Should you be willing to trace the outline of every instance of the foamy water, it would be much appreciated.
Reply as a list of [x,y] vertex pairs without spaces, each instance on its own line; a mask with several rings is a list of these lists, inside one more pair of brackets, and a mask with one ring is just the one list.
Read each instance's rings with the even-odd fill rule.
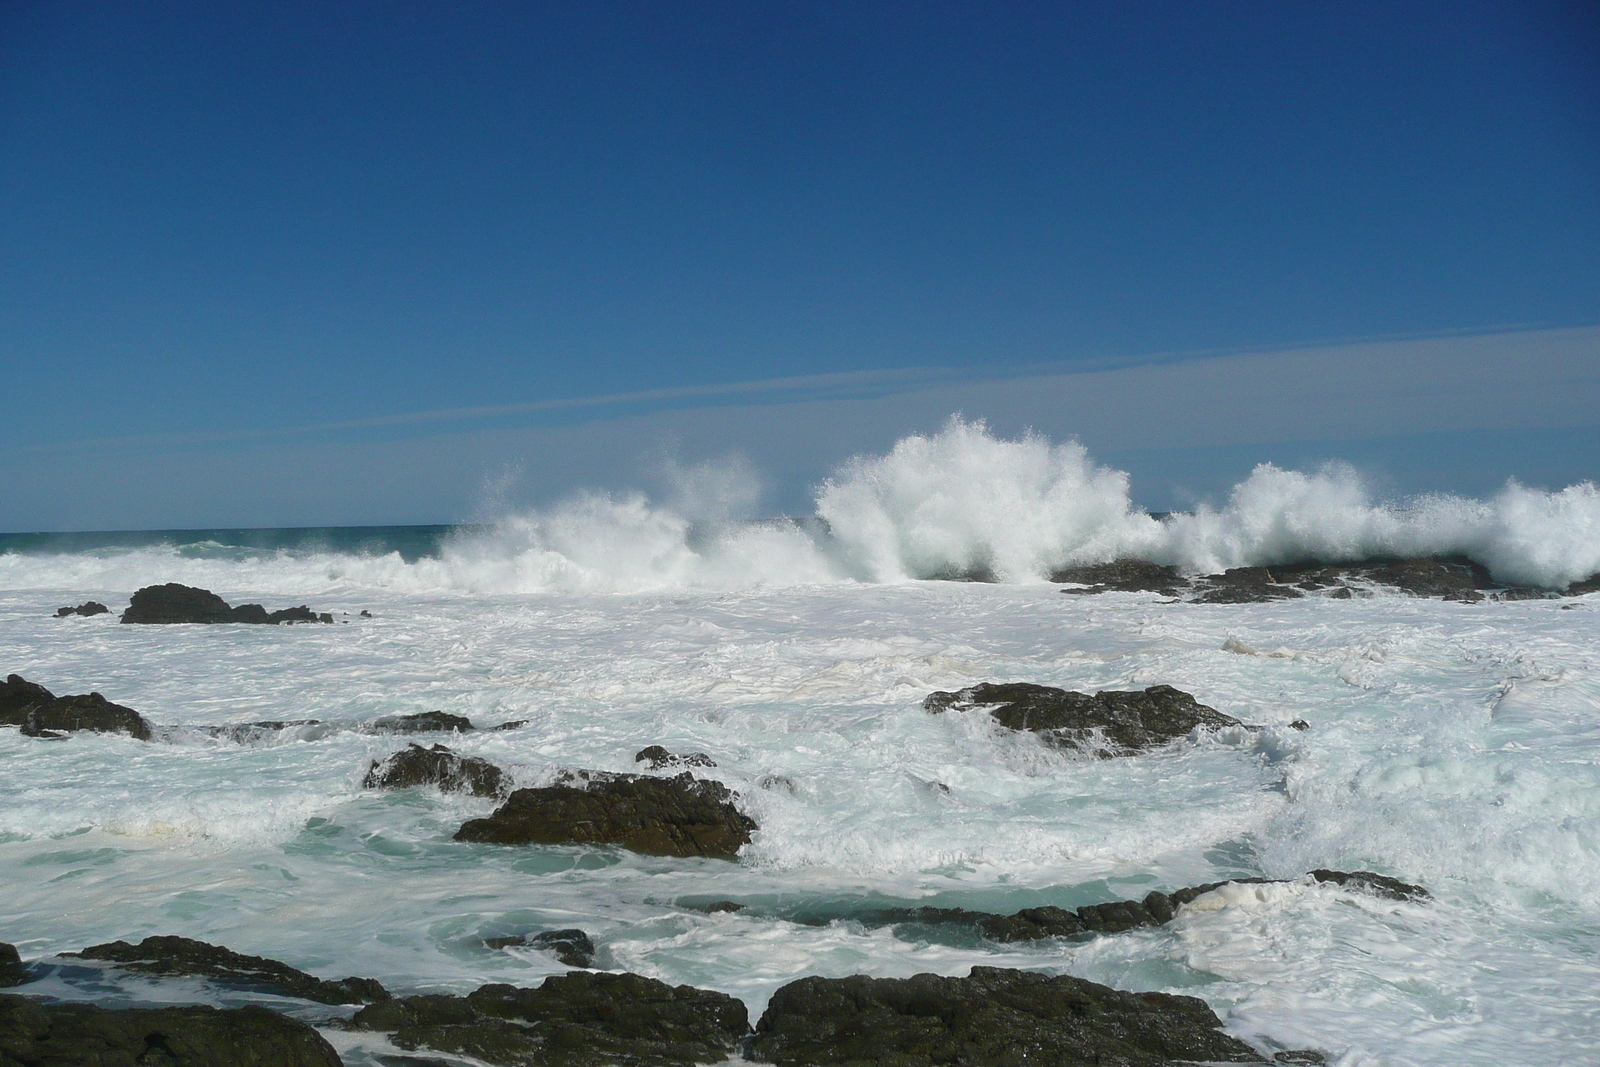
[[[757,1014],[777,986],[804,975],[963,973],[973,964],[1023,967],[1205,997],[1233,1033],[1263,1049],[1321,1047],[1340,1065],[1582,1064],[1600,1057],[1600,596],[1466,605],[1388,595],[1233,606],[1170,605],[1143,593],[1068,598],[1040,579],[1049,567],[1134,553],[1196,569],[1322,554],[1470,552],[1507,580],[1563,583],[1597,569],[1593,486],[1547,494],[1513,486],[1491,501],[1436,499],[1388,509],[1367,498],[1353,472],[1258,470],[1222,508],[1159,522],[1131,507],[1125,476],[1095,466],[1077,445],[995,439],[973,425],[958,424],[842,470],[818,494],[822,524],[734,524],[737,486],[697,503],[591,496],[454,541],[438,558],[156,549],[0,556],[0,666],[63,692],[101,691],[165,728],[156,744],[94,734],[48,743],[0,730],[1,935],[32,959],[106,940],[174,932],[277,958],[326,976],[372,975],[399,991],[468,990],[487,980],[532,984],[562,966],[540,953],[485,951],[482,937],[577,925],[595,937],[602,965],[734,993]],[[646,744],[708,753],[761,829],[738,863],[650,859],[608,850],[463,846],[449,836],[493,803],[424,791],[374,794],[359,787],[366,764],[405,743],[355,729],[380,715],[438,709],[525,728],[449,739],[533,785],[570,766],[623,771]],[[1430,888],[1432,903],[1394,903],[1305,882],[1223,891],[1164,927],[1086,941],[996,945],[953,934],[784,922],[775,915],[910,903],[1009,911],[1046,902],[1070,907],[1244,874],[1293,878],[1314,867],[1377,870]],[[1084,760],[996,728],[982,713],[927,715],[923,695],[986,680],[1026,680],[1086,690],[1172,684],[1263,730],[1219,732],[1128,760]],[[54,607],[94,596],[119,609],[137,586],[175,579],[274,607],[306,601],[348,626],[136,627],[110,617],[50,619]],[[215,989],[62,970],[35,988],[63,996],[219,999]],[[246,746],[209,737],[206,725],[305,717],[326,725]],[[995,586],[916,580],[919,574],[983,567],[1008,580]],[[746,913],[708,915],[688,907],[724,898],[752,904]],[[380,1046],[330,1031],[353,1065]]]

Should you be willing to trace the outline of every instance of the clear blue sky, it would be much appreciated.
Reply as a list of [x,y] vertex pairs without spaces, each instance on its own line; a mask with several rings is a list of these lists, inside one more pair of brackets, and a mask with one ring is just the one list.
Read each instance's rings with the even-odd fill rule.
[[[1600,324],[1600,6],[1592,3],[714,3],[10,3],[0,4],[0,357],[7,400],[0,424],[0,474],[17,483],[47,469],[62,493],[89,492],[110,451],[143,450],[149,498],[179,502],[187,492],[171,457],[287,446],[232,435],[430,412],[845,372],[938,368],[975,378],[1181,352],[1230,351],[1374,336]],[[430,434],[570,425],[687,402],[670,396],[602,407],[557,408],[320,431],[310,441],[378,443]],[[454,516],[460,488],[417,486],[412,498],[312,513],[280,486],[255,521],[424,521]],[[0,528],[126,522],[118,511],[55,513],[44,503],[0,503]],[[476,463],[540,462],[488,451]]]

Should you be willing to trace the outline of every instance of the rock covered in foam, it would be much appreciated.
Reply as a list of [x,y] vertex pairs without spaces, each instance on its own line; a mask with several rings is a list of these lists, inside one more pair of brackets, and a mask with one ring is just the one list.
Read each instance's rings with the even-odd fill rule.
[[1121,991],[1080,978],[990,967],[974,967],[966,978],[921,974],[905,979],[807,977],[779,988],[757,1026],[750,1053],[753,1059],[785,1066],[893,1064],[902,1067],[942,1064],[1006,1067],[1024,1063],[1134,1067],[1163,1067],[1175,1061],[1259,1063],[1262,1055],[1221,1030],[1221,1022],[1205,1002],[1195,997]]
[[617,1063],[638,1067],[685,1067],[698,1063],[719,1063],[729,1058],[749,1032],[748,1012],[742,1002],[726,994],[683,985],[675,986],[634,974],[572,972],[547,978],[537,989],[498,984],[484,985],[465,997],[430,995],[403,998],[361,1009],[352,1020],[357,1028],[387,1032],[395,1046],[412,1051],[423,1049],[472,1057],[491,1064],[524,1067],[608,1067]]
[[136,624],[223,624],[230,623],[273,624],[303,622],[333,623],[332,613],[317,613],[303,605],[269,613],[260,604],[248,604],[232,607],[218,595],[208,590],[175,583],[143,587],[132,595],[129,606],[120,617],[120,622]]
[[719,782],[696,779],[687,772],[671,778],[590,772],[586,787],[563,783],[541,788],[517,790],[490,816],[465,822],[454,837],[459,841],[502,844],[613,844],[648,855],[734,859],[757,825],[733,805],[734,794]]
[[165,976],[197,976],[228,986],[330,1004],[357,1004],[386,1001],[390,994],[374,979],[350,977],[335,981],[323,980],[273,959],[238,953],[221,946],[178,936],[150,936],[135,945],[122,940],[88,947],[73,955],[81,958],[110,962],[128,971]]
[[44,1004],[15,994],[0,994],[0,1062],[10,1067],[76,1067],[80,1065],[186,1065],[210,1067],[340,1067],[342,1061],[332,1046],[310,1024],[255,1006],[224,1010],[206,1006],[108,1009],[81,1003]]
[[986,707],[997,722],[1010,729],[1032,731],[1055,745],[1106,746],[1099,751],[1106,755],[1123,755],[1159,746],[1189,735],[1195,728],[1217,728],[1244,725],[1238,720],[1197,702],[1191,695],[1164,684],[1139,691],[1102,691],[1092,695],[1029,683],[984,683],[954,692],[936,691],[924,699],[924,708],[932,713]]
[[474,730],[474,726],[467,717],[456,715],[436,710],[427,712],[381,718],[372,722],[372,730],[383,733],[466,732]]
[[426,749],[414,743],[383,760],[372,762],[362,783],[365,788],[394,789],[434,786],[445,792],[462,792],[484,797],[501,796],[506,790],[510,781],[500,768],[481,758],[460,755],[440,743]]
[[592,940],[582,929],[568,929],[544,931],[533,934],[508,937],[486,938],[484,943],[488,948],[501,949],[516,947],[525,947],[547,952],[567,966],[578,968],[588,968],[592,965],[595,953],[595,947]]
[[661,745],[650,745],[635,754],[634,761],[646,763],[649,770],[657,770],[667,767],[715,767],[716,763],[705,753],[674,754]]

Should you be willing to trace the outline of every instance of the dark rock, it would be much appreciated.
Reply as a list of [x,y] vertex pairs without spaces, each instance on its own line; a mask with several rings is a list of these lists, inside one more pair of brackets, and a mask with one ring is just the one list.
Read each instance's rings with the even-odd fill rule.
[[308,1024],[256,1006],[224,1010],[203,1006],[111,1010],[81,1003],[46,1004],[13,994],[0,996],[0,1063],[8,1067],[123,1067],[341,1067],[341,1060],[331,1045]]
[[59,736],[60,732],[84,731],[128,734],[136,739],[148,741],[153,735],[150,725],[138,713],[127,707],[112,703],[96,691],[85,695],[64,696],[28,710],[21,725],[23,735],[38,737]]
[[475,729],[467,717],[436,711],[406,715],[384,717],[374,721],[371,728],[378,732],[391,733],[407,733],[456,731],[465,732]]
[[836,979],[808,977],[784,986],[774,994],[750,1044],[752,1059],[795,1067],[826,1064],[913,1067],[949,1064],[1004,1067],[1033,1063],[1111,1067],[1165,1067],[1174,1061],[1261,1062],[1259,1053],[1222,1032],[1219,1018],[1197,997],[1125,992],[1074,977],[976,966],[966,979],[923,974],[907,979],[876,979],[861,975]]
[[31,979],[22,963],[17,949],[12,944],[0,942],[0,987],[8,987],[23,984]]
[[485,797],[502,795],[510,783],[502,770],[488,761],[475,757],[461,756],[439,743],[425,749],[415,743],[381,761],[373,761],[363,781],[364,788],[399,789],[431,785],[448,792],[463,792]]
[[[1201,591],[1192,602],[1210,604],[1238,604],[1304,597],[1304,592],[1294,584],[1298,576],[1281,568],[1256,567],[1230,568],[1219,575],[1212,575],[1195,581]],[[1276,569],[1280,572],[1276,575],[1272,572]]]
[[510,947],[529,947],[548,952],[565,965],[577,968],[588,968],[592,965],[595,953],[593,942],[584,931],[577,928],[542,932],[536,934],[484,939],[484,944],[491,949],[502,949]]
[[1290,729],[1298,731],[1305,731],[1310,729],[1310,724],[1306,721],[1302,719],[1297,719],[1288,724]]
[[530,720],[515,720],[506,722],[490,728],[489,729],[494,732],[514,730],[525,726],[529,724]]
[[268,613],[261,604],[245,604],[233,609],[219,596],[207,590],[175,583],[149,586],[135,592],[119,620],[123,623],[156,624],[220,624],[227,623],[276,624],[288,622],[332,622],[332,615],[320,616],[304,605]]
[[1243,725],[1237,720],[1195,701],[1191,695],[1162,684],[1142,691],[1101,691],[1094,696],[1030,683],[982,684],[955,692],[934,692],[924,699],[924,708],[933,713],[987,706],[993,719],[1010,729],[1033,731],[1054,744],[1080,746],[1103,742],[1114,756],[1154,747],[1186,736],[1197,727],[1214,728]]
[[247,723],[208,727],[206,729],[212,736],[223,737],[233,741],[244,743],[259,740],[287,729],[321,725],[321,720],[311,719],[301,720],[270,720]]
[[1565,590],[1565,595],[1572,596],[1584,595],[1591,593],[1600,592],[1600,572],[1583,580],[1570,583]]
[[403,998],[362,1009],[353,1018],[355,1027],[390,1032],[393,1044],[404,1050],[424,1049],[473,1057],[491,1064],[524,1067],[689,1067],[693,1064],[722,1062],[732,1055],[749,1032],[748,1014],[742,1002],[725,994],[665,983],[633,974],[573,972],[549,977],[536,990],[499,984],[482,986],[466,997],[432,995]]
[[176,936],[149,936],[135,946],[122,940],[95,946],[65,955],[109,962],[132,972],[170,976],[200,976],[222,985],[329,1004],[355,1004],[386,1001],[390,995],[377,980],[351,977],[336,981],[323,980],[269,958],[246,955],[200,941]]
[[106,605],[93,601],[88,601],[76,607],[64,606],[56,610],[56,617],[82,616],[86,617],[109,613],[110,609]]
[[1311,876],[1319,882],[1335,884],[1347,889],[1358,890],[1395,900],[1419,902],[1431,899],[1431,894],[1423,887],[1403,882],[1394,878],[1366,871],[1344,872],[1325,869],[1317,869],[1310,872]]
[[20,726],[25,723],[30,712],[51,703],[56,699],[53,693],[41,685],[30,682],[15,674],[10,674],[0,688],[0,725]]
[[1063,593],[1082,594],[1096,594],[1113,591],[1128,592],[1153,592],[1168,596],[1176,596],[1179,589],[1186,584],[1176,568],[1135,559],[1122,559],[1113,562],[1060,569],[1052,573],[1049,580],[1058,583],[1070,583],[1090,587],[1079,589],[1063,589]]
[[694,767],[715,767],[716,763],[707,755],[703,753],[673,754],[659,744],[646,747],[634,756],[634,762],[647,762],[649,770],[656,770],[671,766]]
[[732,804],[733,794],[719,782],[694,779],[688,772],[669,778],[622,774],[591,777],[587,788],[564,784],[542,788],[517,790],[489,817],[467,821],[454,836],[457,841],[505,844],[613,844],[649,855],[735,859],[739,848],[748,842],[756,824]]
[[373,618],[372,613],[368,610],[364,609],[359,612],[359,616],[363,618]]

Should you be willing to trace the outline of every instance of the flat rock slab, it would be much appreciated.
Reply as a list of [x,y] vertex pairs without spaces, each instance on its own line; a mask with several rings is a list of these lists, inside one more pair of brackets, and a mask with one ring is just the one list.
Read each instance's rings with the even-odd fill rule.
[[613,844],[648,855],[733,859],[758,826],[733,805],[734,794],[719,782],[696,779],[687,772],[670,778],[622,774],[592,775],[587,788],[563,784],[542,788],[517,790],[489,817],[467,821],[454,836],[457,841],[503,844]]
[[457,792],[486,797],[502,796],[509,786],[509,780],[500,768],[481,758],[459,755],[440,743],[427,748],[413,744],[381,761],[373,761],[363,781],[364,788],[398,789],[432,786],[447,792]]
[[108,1009],[77,1003],[45,1004],[13,994],[0,994],[0,1063],[30,1067],[85,1067],[89,1065],[165,1065],[169,1067],[341,1067],[341,1060],[332,1046],[308,1024],[255,1006],[227,1010],[198,1006],[145,1009]]
[[1262,1055],[1221,1031],[1220,1021],[1204,1001],[1193,997],[1120,991],[1079,978],[989,967],[974,967],[966,979],[923,974],[906,979],[807,977],[777,990],[756,1028],[750,1055],[755,1060],[783,1065],[838,1065],[842,1067],[917,1067],[952,1064],[968,1067],[1017,1067],[1024,1064],[1079,1065],[1102,1067],[1166,1067],[1174,1062],[1261,1063]]
[[668,984],[633,974],[574,972],[550,977],[537,989],[498,984],[483,986],[465,997],[434,995],[401,998],[360,1010],[352,1021],[357,1028],[387,1032],[395,1045],[410,1052],[421,1049],[470,1056],[491,1064],[524,1067],[681,1067],[726,1061],[750,1031],[745,1004],[727,994]]
[[232,607],[218,595],[208,590],[175,583],[143,587],[132,595],[129,606],[120,616],[120,623],[147,624],[223,624],[230,623],[273,624],[301,622],[333,623],[332,613],[316,613],[304,605],[268,613],[260,604],[248,604]]
[[1055,745],[1093,748],[1105,756],[1125,755],[1162,745],[1189,735],[1195,728],[1217,728],[1243,725],[1240,721],[1196,701],[1191,695],[1164,684],[1138,691],[1102,691],[1093,695],[1028,683],[982,684],[953,692],[936,691],[924,699],[924,708],[932,713],[986,707],[994,720],[1009,729],[1032,731]]
[[388,1000],[389,994],[377,980],[351,977],[336,981],[323,980],[272,959],[241,954],[223,947],[179,936],[151,936],[136,945],[121,941],[88,947],[72,956],[110,962],[124,969],[140,973],[168,976],[197,976],[237,988],[331,1004],[359,1004]]

